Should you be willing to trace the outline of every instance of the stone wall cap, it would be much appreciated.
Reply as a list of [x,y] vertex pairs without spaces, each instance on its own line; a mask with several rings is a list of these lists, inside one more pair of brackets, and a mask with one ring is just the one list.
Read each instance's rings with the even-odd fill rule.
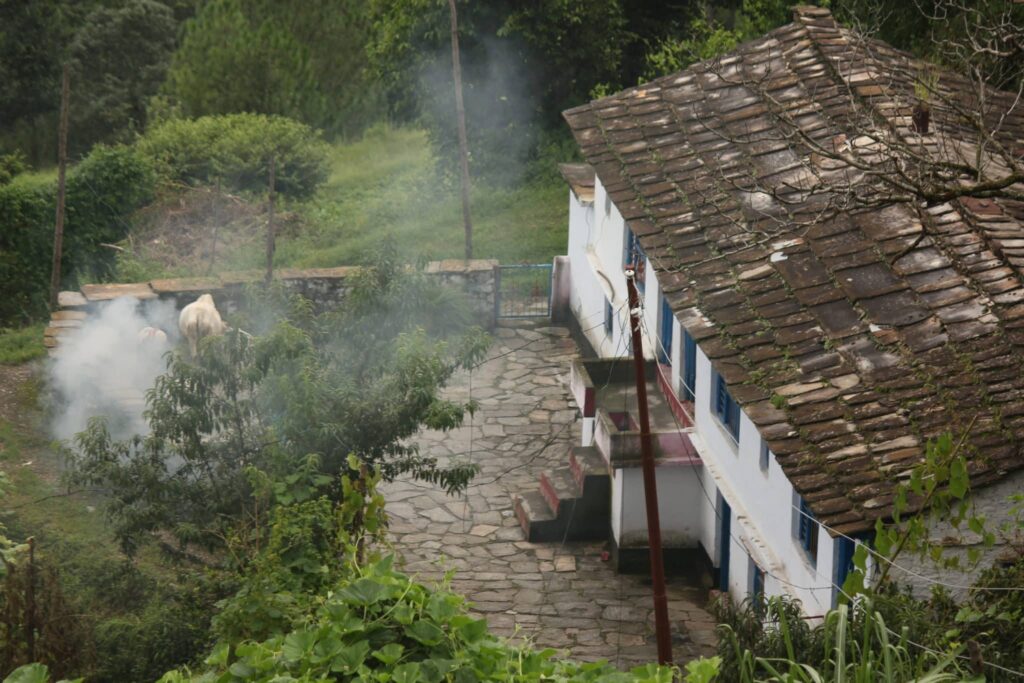
[[194,278],[167,278],[150,280],[148,284],[153,291],[159,294],[164,294],[200,292],[205,292],[213,290],[218,290],[222,287],[222,283],[220,279],[211,277],[196,277]]
[[157,294],[151,289],[148,283],[128,283],[126,284],[89,284],[81,286],[81,293],[89,302],[106,301],[126,296],[132,297],[141,300],[156,298]]
[[473,259],[469,260],[459,259],[447,259],[439,261],[434,261],[427,263],[426,272],[431,273],[455,273],[478,272],[490,271],[500,263],[497,259]]
[[75,308],[87,306],[88,301],[82,293],[78,291],[62,291],[58,293],[58,306],[65,308]]

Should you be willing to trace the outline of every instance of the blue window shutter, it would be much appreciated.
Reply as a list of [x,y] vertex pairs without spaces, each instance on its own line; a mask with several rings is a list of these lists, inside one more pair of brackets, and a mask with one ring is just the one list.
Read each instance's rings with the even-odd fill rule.
[[660,312],[661,318],[659,337],[658,359],[662,364],[671,364],[671,356],[673,339],[674,315],[670,305],[666,297],[662,295]]
[[759,467],[763,472],[767,472],[769,465],[769,459],[770,451],[767,442],[762,439],[759,461]]
[[716,415],[722,423],[726,422],[726,403],[724,381],[716,371],[715,376],[714,407]]
[[855,549],[855,542],[849,538],[841,537],[836,539],[835,544],[835,554],[833,584],[834,584],[833,595],[833,605],[837,604],[840,591],[847,577],[853,568],[853,557]]
[[604,329],[606,335],[611,336],[613,331],[614,323],[614,312],[610,302],[605,298],[605,306]]
[[682,396],[683,400],[693,401],[694,397],[696,374],[696,343],[688,332],[684,331],[683,334],[683,386]]

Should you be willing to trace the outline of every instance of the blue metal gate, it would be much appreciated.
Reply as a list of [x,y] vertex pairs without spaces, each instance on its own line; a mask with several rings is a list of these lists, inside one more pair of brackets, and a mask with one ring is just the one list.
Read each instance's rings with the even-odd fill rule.
[[551,264],[534,264],[530,265],[499,265],[495,271],[495,318],[518,318],[549,317],[551,313],[552,280],[553,268]]

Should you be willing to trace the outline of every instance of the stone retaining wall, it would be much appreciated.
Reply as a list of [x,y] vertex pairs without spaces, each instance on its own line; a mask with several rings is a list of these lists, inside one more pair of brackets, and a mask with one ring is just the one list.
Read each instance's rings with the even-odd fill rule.
[[[44,342],[51,350],[58,347],[60,338],[77,328],[90,312],[116,298],[130,296],[140,300],[159,299],[171,300],[180,309],[204,293],[212,294],[219,309],[226,313],[236,310],[245,294],[246,287],[262,281],[263,271],[225,272],[214,277],[160,279],[137,283],[85,285],[78,291],[63,291],[58,296],[59,310],[55,311],[45,333]],[[495,269],[498,264],[497,260],[485,259],[468,261],[454,259],[427,263],[425,272],[445,284],[465,291],[478,323],[491,330],[495,324]],[[347,280],[358,271],[358,267],[348,267],[297,269],[275,270],[274,279],[290,291],[298,293],[310,300],[318,310],[329,310],[339,305],[348,292]]]

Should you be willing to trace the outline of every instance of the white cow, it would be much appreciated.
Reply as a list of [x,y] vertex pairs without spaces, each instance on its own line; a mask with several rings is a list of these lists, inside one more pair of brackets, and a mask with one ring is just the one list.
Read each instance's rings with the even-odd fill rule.
[[211,295],[207,293],[200,296],[197,300],[183,308],[179,317],[179,328],[188,341],[192,357],[196,357],[199,340],[207,336],[223,334],[228,328],[222,320]]
[[148,326],[143,328],[139,331],[137,336],[140,344],[163,347],[167,345],[168,339],[167,334],[161,329],[156,327]]

